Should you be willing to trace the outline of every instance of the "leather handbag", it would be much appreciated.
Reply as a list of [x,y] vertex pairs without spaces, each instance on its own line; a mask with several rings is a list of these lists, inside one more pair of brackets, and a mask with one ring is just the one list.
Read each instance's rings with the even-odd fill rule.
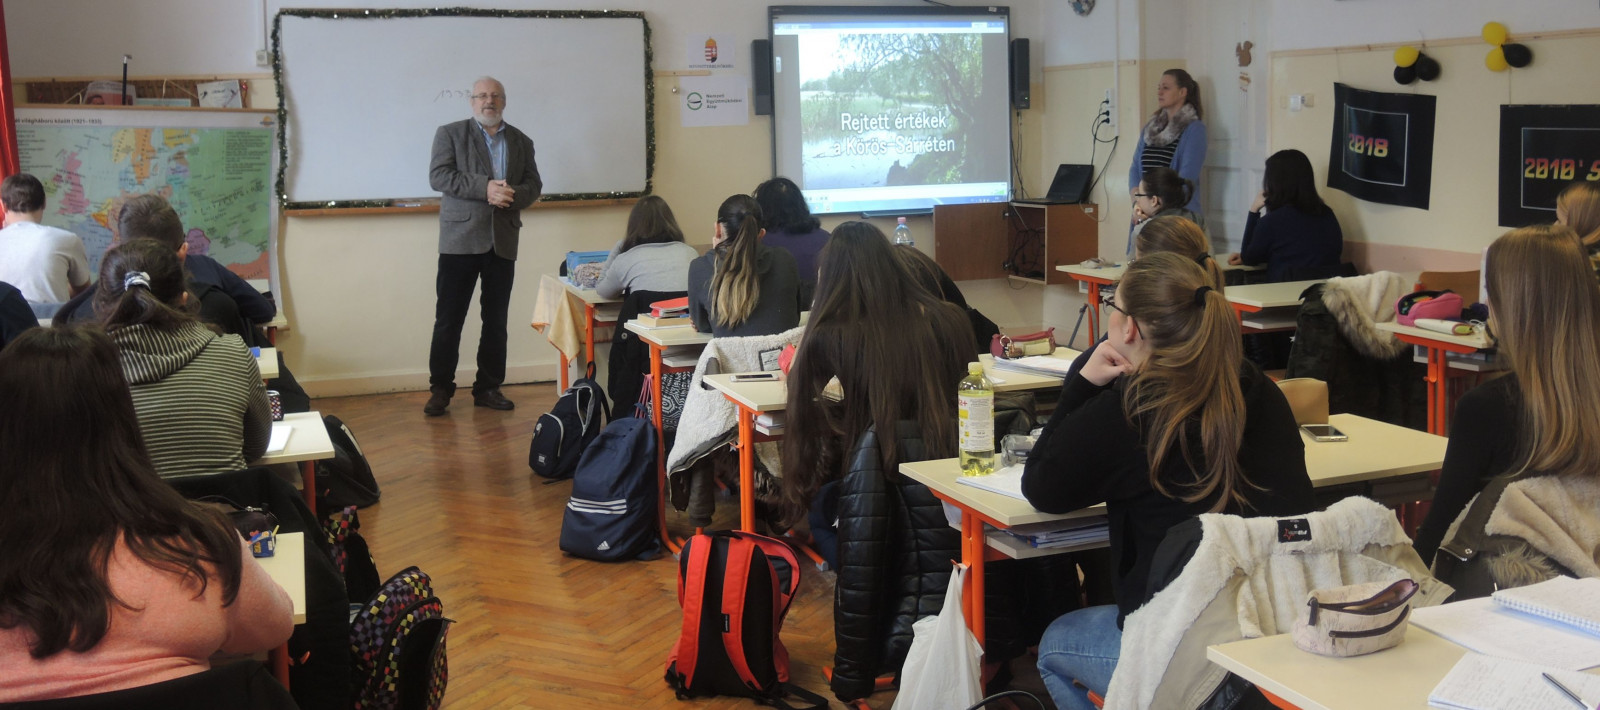
[[991,337],[990,354],[997,359],[1011,359],[1039,355],[1048,355],[1054,352],[1057,346],[1054,336],[1054,328],[1049,328],[1041,332],[1024,335],[1011,336],[1003,334],[997,334]]
[[1458,320],[1462,317],[1463,302],[1461,296],[1452,291],[1418,291],[1404,295],[1397,300],[1395,306],[1397,320],[1401,325],[1414,326],[1417,318],[1448,320]]
[[1294,624],[1292,636],[1296,646],[1305,651],[1325,656],[1344,657],[1363,655],[1395,646],[1403,640],[1410,609],[1409,601],[1420,588],[1416,581],[1409,579],[1402,579],[1392,583],[1374,582],[1313,591],[1309,594],[1306,606]]

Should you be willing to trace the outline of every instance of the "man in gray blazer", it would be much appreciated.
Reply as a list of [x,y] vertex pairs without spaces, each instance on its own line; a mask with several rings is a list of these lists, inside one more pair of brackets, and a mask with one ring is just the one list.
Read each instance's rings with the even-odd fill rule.
[[439,127],[433,142],[429,176],[431,187],[443,193],[440,210],[439,262],[436,282],[437,306],[429,360],[431,396],[424,408],[426,416],[444,415],[454,391],[461,333],[476,283],[482,278],[481,314],[482,327],[477,356],[477,376],[472,388],[474,405],[508,411],[515,406],[499,392],[505,378],[508,310],[522,220],[520,213],[540,196],[542,187],[530,138],[502,120],[506,99],[503,84],[486,76],[475,81],[470,99],[473,117]]

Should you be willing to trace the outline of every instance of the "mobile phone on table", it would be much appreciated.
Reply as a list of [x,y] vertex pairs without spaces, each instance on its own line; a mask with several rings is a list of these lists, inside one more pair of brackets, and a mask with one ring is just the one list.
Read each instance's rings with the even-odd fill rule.
[[770,381],[776,381],[779,375],[775,372],[760,372],[756,373],[733,374],[730,381],[739,382]]
[[1348,440],[1348,436],[1336,428],[1331,425],[1321,424],[1308,424],[1300,427],[1317,442],[1342,442]]

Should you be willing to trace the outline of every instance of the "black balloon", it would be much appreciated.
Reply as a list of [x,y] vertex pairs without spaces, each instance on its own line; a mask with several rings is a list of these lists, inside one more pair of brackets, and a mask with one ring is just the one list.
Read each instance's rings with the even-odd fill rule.
[[1439,77],[1441,70],[1439,63],[1431,57],[1422,54],[1414,66],[1416,78],[1426,81],[1434,81]]
[[1408,85],[1414,82],[1417,76],[1414,64],[1412,67],[1402,67],[1396,66],[1393,73],[1394,80],[1399,84],[1404,85]]
[[1508,43],[1501,47],[1508,65],[1515,68],[1523,68],[1527,66],[1531,63],[1533,57],[1530,49],[1524,45]]

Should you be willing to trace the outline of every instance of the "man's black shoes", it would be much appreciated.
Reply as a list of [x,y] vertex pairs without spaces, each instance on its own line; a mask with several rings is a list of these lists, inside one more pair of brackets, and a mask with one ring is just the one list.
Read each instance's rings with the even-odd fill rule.
[[494,389],[481,392],[474,393],[474,405],[480,407],[484,407],[496,410],[505,411],[513,410],[515,405],[510,400],[506,399],[498,389]]

